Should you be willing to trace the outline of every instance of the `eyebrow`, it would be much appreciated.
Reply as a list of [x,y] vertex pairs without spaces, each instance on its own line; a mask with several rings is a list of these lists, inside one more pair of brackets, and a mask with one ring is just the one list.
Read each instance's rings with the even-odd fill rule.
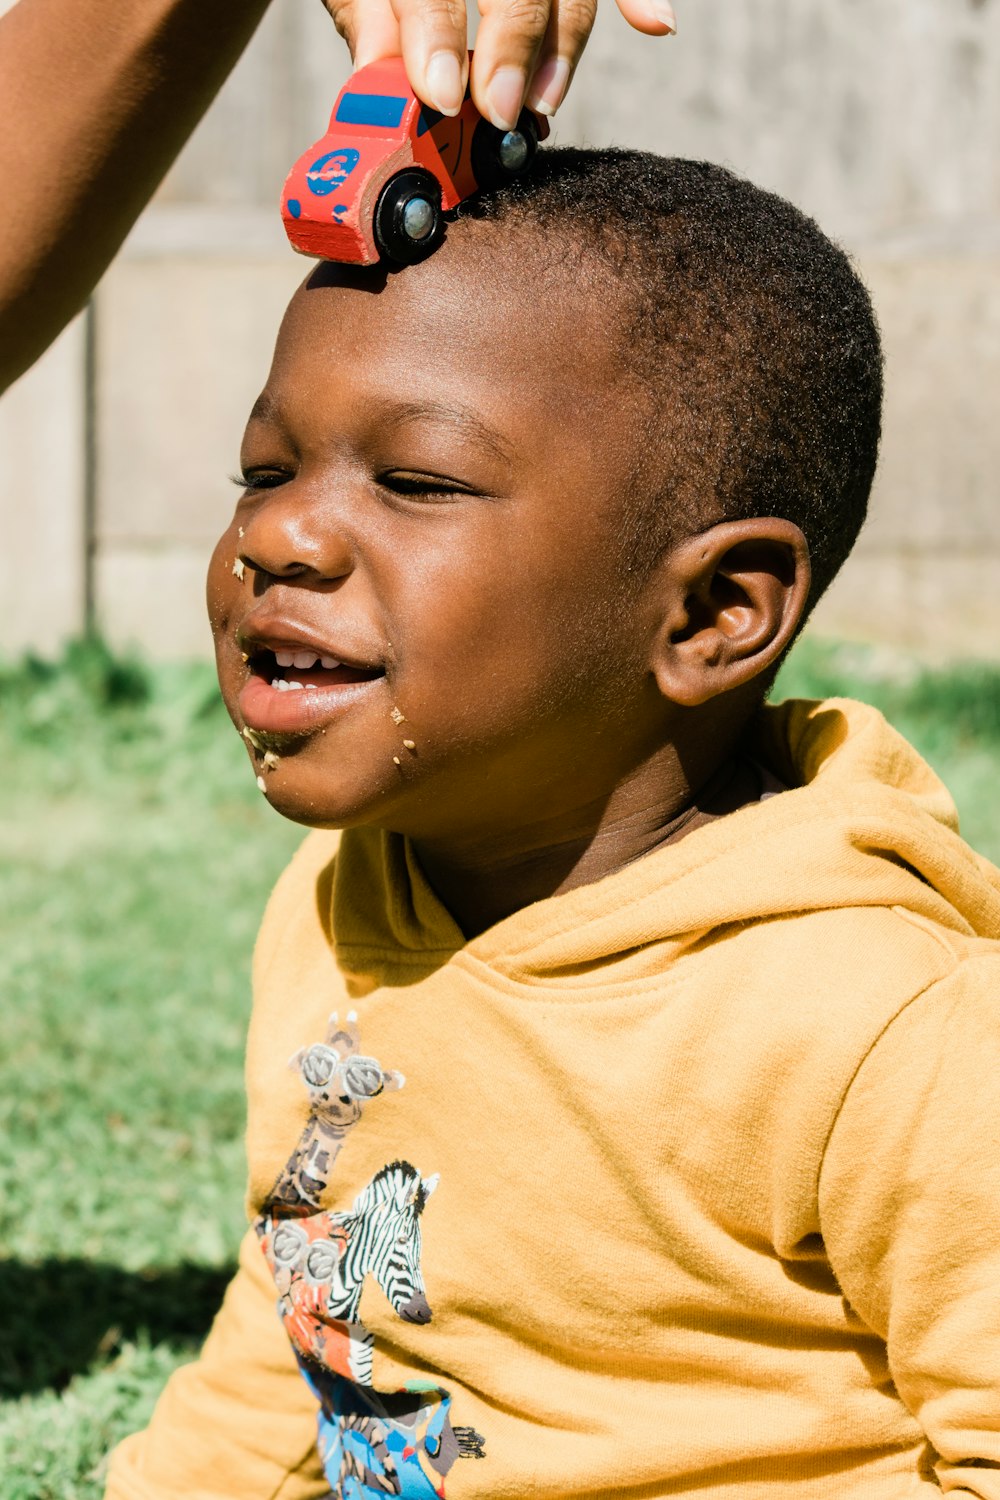
[[397,424],[413,421],[433,421],[454,427],[465,432],[506,464],[513,463],[514,452],[507,440],[469,407],[430,400],[420,400],[396,404],[392,409],[391,420]]
[[[400,425],[412,421],[432,421],[458,428],[490,451],[503,463],[509,465],[514,462],[514,451],[511,445],[498,431],[483,420],[473,409],[463,405],[429,400],[418,400],[392,404],[386,415],[387,424]],[[253,422],[283,423],[283,415],[279,404],[266,388],[255,401],[248,419],[248,425]]]

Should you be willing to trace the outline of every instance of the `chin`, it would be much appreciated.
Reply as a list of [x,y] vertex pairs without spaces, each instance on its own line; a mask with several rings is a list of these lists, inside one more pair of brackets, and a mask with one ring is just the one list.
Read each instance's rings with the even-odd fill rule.
[[[262,791],[269,805],[284,818],[308,828],[331,830],[363,825],[375,821],[377,813],[384,813],[387,801],[385,788],[337,786],[333,777],[316,772],[302,774],[300,767],[292,764],[295,754],[294,749],[286,756],[290,764],[284,765],[285,755],[266,750],[264,757],[258,751],[253,754],[252,769],[264,784]],[[269,761],[273,755],[278,764],[265,764],[265,755]]]

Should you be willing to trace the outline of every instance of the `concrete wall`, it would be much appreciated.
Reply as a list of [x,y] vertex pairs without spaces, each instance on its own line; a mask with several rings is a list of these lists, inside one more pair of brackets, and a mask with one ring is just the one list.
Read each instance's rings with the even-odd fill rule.
[[79,318],[35,366],[0,402],[0,528],[5,543],[0,549],[0,653],[29,648],[42,655],[53,655],[69,632],[80,627],[86,610],[88,513],[87,508],[88,450],[86,396],[85,318]]
[[[1000,161],[1000,0],[757,0],[678,0],[680,35],[653,42],[632,34],[607,0],[557,131],[556,140],[628,144],[723,161],[797,201],[854,252],[873,291],[888,350],[886,436],[871,521],[854,558],[816,615],[818,628],[935,651],[992,654],[1000,652]],[[88,335],[78,327],[0,404],[0,507],[16,546],[0,577],[0,649],[49,648],[82,623],[88,596],[111,639],[137,641],[161,656],[207,649],[201,597],[204,560],[234,500],[226,476],[235,466],[243,420],[264,378],[280,311],[304,268],[286,247],[274,204],[285,170],[304,143],[320,134],[348,63],[319,5],[277,0],[249,52],[98,291]],[[25,556],[46,558],[45,586],[20,563]]]

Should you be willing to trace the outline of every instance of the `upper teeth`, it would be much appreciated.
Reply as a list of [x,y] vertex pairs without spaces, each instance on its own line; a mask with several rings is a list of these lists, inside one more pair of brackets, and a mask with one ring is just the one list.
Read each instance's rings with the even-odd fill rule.
[[285,668],[294,667],[300,670],[308,670],[313,668],[319,663],[324,669],[333,670],[341,665],[336,659],[308,651],[280,651],[275,651],[276,661],[279,666]]

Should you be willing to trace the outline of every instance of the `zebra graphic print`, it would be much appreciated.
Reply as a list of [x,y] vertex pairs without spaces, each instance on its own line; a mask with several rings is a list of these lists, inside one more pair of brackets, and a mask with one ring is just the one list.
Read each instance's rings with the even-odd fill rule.
[[372,1383],[372,1336],[358,1318],[365,1277],[372,1274],[398,1315],[411,1323],[427,1323],[431,1318],[420,1265],[421,1247],[420,1217],[439,1180],[437,1174],[424,1178],[409,1162],[395,1161],[380,1170],[345,1213],[318,1212],[305,1218],[274,1219],[264,1215],[259,1225],[263,1248],[279,1290],[279,1310],[296,1351],[365,1386]]
[[349,1215],[331,1216],[347,1238],[344,1256],[331,1270],[335,1272],[339,1294],[335,1298],[332,1286],[328,1307],[331,1316],[355,1322],[365,1275],[372,1274],[399,1316],[413,1323],[427,1323],[431,1318],[420,1267],[421,1243],[420,1216],[439,1180],[437,1173],[425,1179],[411,1164],[399,1160],[383,1168],[357,1198]]

